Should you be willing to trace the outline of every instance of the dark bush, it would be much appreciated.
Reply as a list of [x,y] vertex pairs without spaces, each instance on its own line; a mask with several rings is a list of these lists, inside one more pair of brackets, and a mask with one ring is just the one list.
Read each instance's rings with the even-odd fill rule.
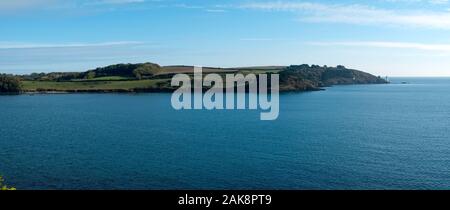
[[0,93],[17,93],[21,92],[22,88],[21,83],[19,78],[13,76],[2,74],[0,76]]

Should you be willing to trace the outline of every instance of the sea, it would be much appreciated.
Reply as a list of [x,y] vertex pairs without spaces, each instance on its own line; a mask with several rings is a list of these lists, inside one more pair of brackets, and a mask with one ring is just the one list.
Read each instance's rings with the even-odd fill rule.
[[0,174],[9,185],[21,189],[72,189],[76,190],[95,189],[129,189],[133,190],[150,189],[207,189],[277,190],[354,189],[450,189],[450,78],[391,78],[391,84],[333,86],[323,91],[295,93],[281,93],[280,98],[280,115],[276,121],[260,121],[260,110],[174,110],[171,105],[171,94],[164,93],[116,94],[48,94],[0,96]]

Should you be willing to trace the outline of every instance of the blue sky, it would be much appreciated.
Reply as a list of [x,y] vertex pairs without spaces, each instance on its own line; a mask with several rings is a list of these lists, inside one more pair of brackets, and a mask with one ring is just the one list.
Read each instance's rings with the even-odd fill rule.
[[307,1],[293,0],[289,1],[267,0],[38,0],[0,0],[0,72],[22,74],[20,73],[59,71],[80,71],[115,63],[154,62],[163,65],[183,64],[188,65],[234,67],[245,66],[301,64],[305,63],[331,66],[340,65],[363,70],[377,75],[400,76],[450,76],[450,0],[379,0]]

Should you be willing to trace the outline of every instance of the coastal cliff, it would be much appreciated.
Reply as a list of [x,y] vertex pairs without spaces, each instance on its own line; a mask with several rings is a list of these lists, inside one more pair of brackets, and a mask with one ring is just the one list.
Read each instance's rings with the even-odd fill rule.
[[280,91],[307,91],[320,90],[324,87],[327,87],[335,85],[368,84],[382,84],[389,83],[384,79],[358,70],[348,69],[343,66],[331,67],[313,65],[311,66],[305,64],[303,65],[295,65],[287,67],[279,73],[280,75]]

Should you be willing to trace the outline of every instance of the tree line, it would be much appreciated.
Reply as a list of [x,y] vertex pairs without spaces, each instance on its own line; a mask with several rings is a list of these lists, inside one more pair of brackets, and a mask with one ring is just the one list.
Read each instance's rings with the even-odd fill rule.
[[20,93],[22,90],[22,86],[19,78],[15,76],[3,74],[0,74],[0,93]]
[[63,72],[41,73],[34,73],[27,75],[22,75],[21,78],[26,81],[61,81],[88,80],[103,77],[118,76],[126,78],[135,79],[139,80],[151,78],[161,71],[161,67],[157,64],[151,63],[147,63],[131,64],[119,64],[101,67],[83,72]]

